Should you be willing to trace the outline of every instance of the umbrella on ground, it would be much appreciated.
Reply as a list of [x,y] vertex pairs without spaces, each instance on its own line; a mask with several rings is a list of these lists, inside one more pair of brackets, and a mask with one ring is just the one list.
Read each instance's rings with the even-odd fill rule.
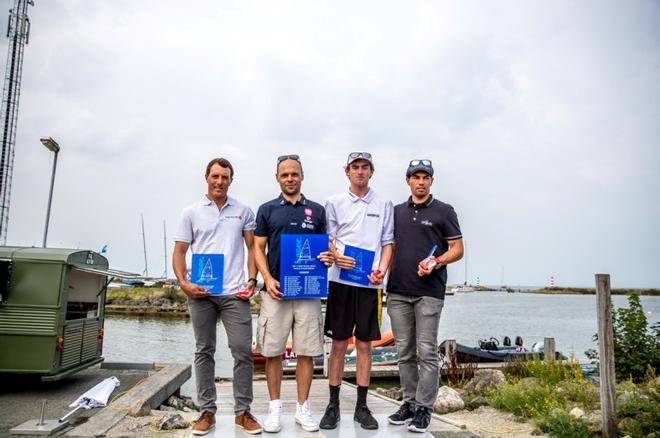
[[60,423],[64,421],[74,413],[81,409],[91,409],[99,407],[105,407],[107,404],[110,396],[116,387],[120,385],[119,380],[113,376],[102,381],[83,394],[71,404],[70,403],[69,407],[75,408],[63,417],[59,419]]

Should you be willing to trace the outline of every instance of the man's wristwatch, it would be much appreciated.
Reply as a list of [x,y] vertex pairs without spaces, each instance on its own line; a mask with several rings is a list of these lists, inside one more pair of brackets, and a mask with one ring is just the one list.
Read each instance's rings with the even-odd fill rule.
[[254,281],[255,287],[257,284],[258,283],[256,278],[249,278],[248,281],[248,283],[252,281]]

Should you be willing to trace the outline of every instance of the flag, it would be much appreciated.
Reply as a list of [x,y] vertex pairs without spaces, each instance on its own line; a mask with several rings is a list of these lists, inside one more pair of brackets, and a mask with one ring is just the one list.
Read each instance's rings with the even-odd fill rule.
[[108,248],[107,249],[108,245],[106,243],[101,249],[99,252],[101,254],[103,254],[107,252]]

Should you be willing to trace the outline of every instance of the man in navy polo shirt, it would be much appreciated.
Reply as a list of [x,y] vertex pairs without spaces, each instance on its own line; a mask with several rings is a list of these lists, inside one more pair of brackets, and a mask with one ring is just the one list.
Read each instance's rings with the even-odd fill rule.
[[[280,234],[324,234],[326,230],[325,210],[322,206],[305,198],[301,191],[301,186],[304,176],[299,155],[284,155],[277,158],[276,179],[280,185],[281,193],[278,197],[264,204],[258,209],[255,234],[256,262],[265,284],[257,331],[257,349],[266,358],[266,377],[270,399],[268,416],[264,424],[264,431],[276,433],[281,430],[281,416],[282,404],[280,399],[281,383],[283,371],[281,357],[285,350],[288,337],[292,331],[292,350],[297,356],[296,376],[297,386],[297,403],[295,420],[306,432],[318,431],[319,424],[312,416],[308,399],[313,373],[313,357],[323,353],[322,311],[320,299],[281,300],[283,296],[280,290]],[[327,266],[331,265],[333,259],[327,251],[317,257]]]
[[388,293],[387,309],[395,339],[399,358],[398,363],[404,402],[396,412],[388,417],[389,424],[403,425],[409,420],[408,430],[415,432],[426,432],[430,426],[431,412],[438,392],[439,362],[437,351],[438,325],[443,304],[447,278],[446,265],[461,259],[463,255],[462,235],[456,214],[452,206],[433,198],[430,192],[434,171],[430,160],[411,160],[406,173],[406,181],[411,191],[411,196],[407,201],[394,207],[395,241],[395,251],[387,289]]

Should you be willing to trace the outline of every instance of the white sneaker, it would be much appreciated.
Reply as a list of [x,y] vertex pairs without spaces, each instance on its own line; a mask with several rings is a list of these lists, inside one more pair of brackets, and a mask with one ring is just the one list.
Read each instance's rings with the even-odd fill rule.
[[280,400],[271,400],[269,403],[269,412],[267,417],[263,424],[263,430],[270,433],[276,433],[280,432],[281,428],[281,418],[282,404]]
[[311,406],[308,400],[301,405],[297,403],[295,418],[296,423],[298,423],[302,428],[304,430],[308,432],[314,432],[319,430],[319,424],[312,416],[311,410]]

